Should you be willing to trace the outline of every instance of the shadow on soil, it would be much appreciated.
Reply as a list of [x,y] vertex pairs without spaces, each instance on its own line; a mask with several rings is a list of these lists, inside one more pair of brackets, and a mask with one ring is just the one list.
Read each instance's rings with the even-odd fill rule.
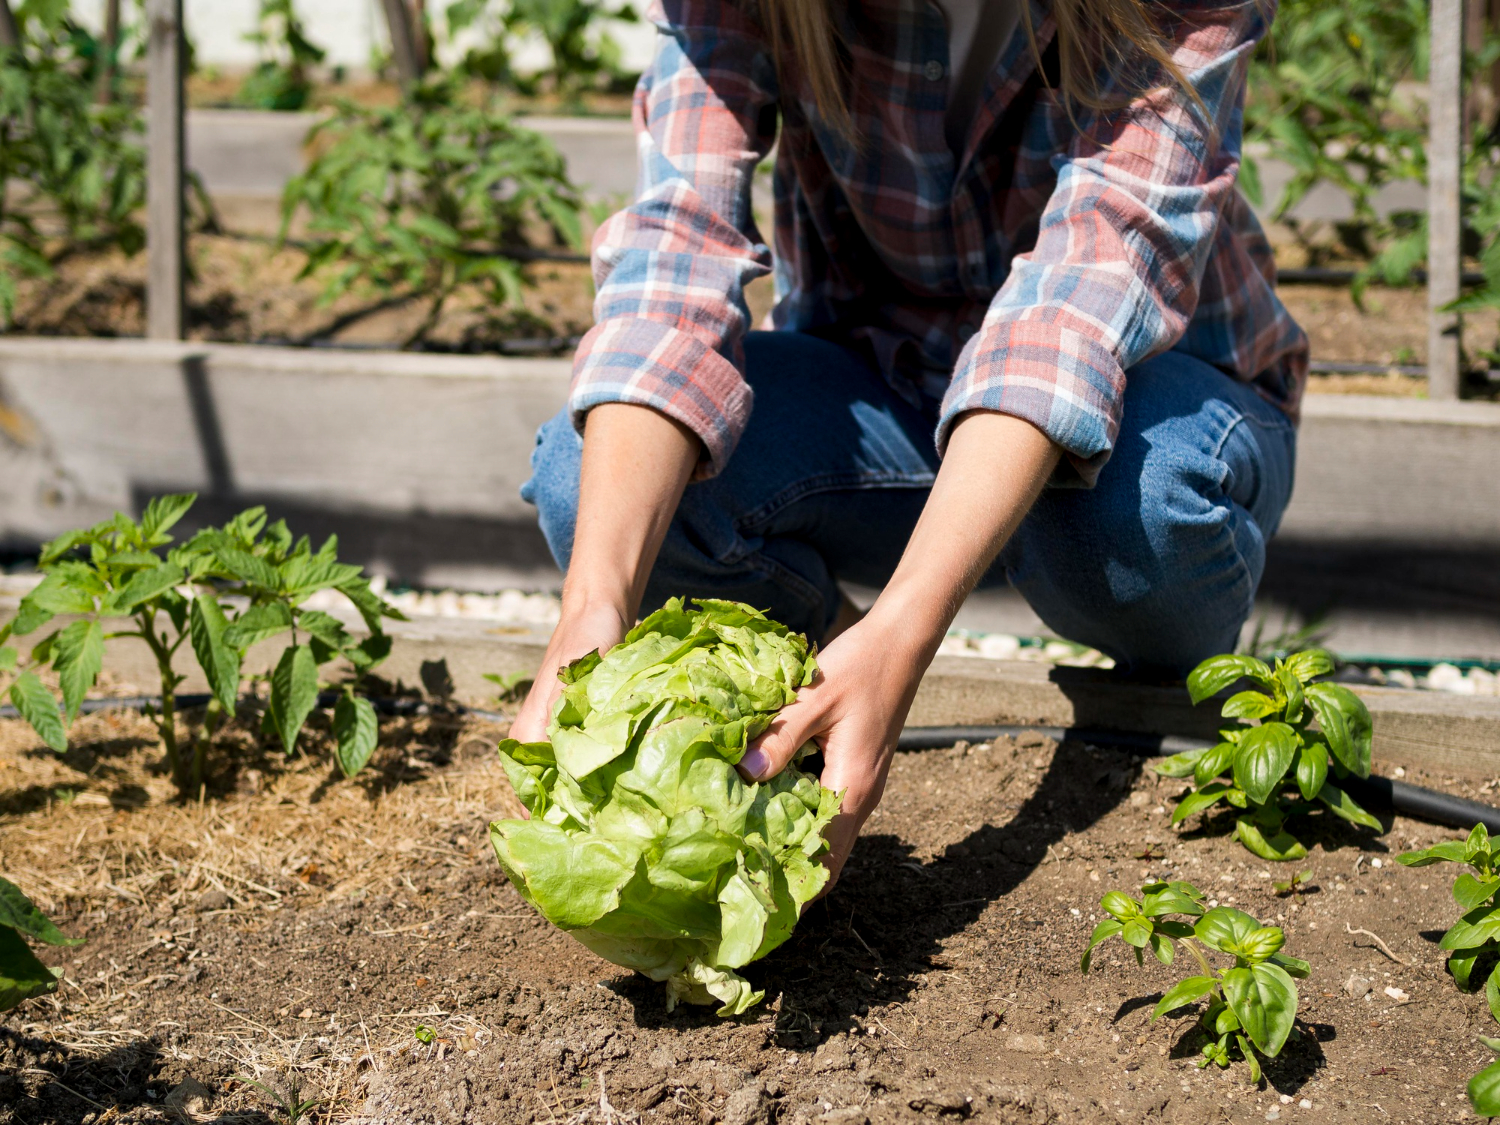
[[[53,1038],[28,1034],[20,1029],[0,1025],[0,1118],[32,1125],[80,1125],[85,1121],[112,1119],[137,1107],[161,1108],[170,1090],[159,1076],[164,1060],[160,1044],[152,1039],[136,1040],[98,1053]],[[231,1121],[239,1125],[272,1125],[272,1118],[258,1111],[240,1111],[230,1114],[193,1117],[206,1125]]]

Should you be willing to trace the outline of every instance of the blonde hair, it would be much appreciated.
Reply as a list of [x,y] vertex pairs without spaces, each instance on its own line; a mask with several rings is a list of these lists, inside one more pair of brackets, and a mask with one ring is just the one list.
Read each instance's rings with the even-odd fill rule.
[[[1060,95],[1070,110],[1077,105],[1100,110],[1120,107],[1125,98],[1164,84],[1150,79],[1153,74],[1181,88],[1200,111],[1204,106],[1174,58],[1152,11],[1153,0],[1053,0],[1051,7],[1057,26]],[[779,69],[792,61],[805,77],[820,115],[847,136],[855,134],[844,90],[847,76],[831,0],[760,0],[764,23]],[[1040,71],[1042,62],[1028,0],[1020,0],[1023,20]],[[1106,70],[1114,74],[1113,92],[1102,90],[1098,75]]]

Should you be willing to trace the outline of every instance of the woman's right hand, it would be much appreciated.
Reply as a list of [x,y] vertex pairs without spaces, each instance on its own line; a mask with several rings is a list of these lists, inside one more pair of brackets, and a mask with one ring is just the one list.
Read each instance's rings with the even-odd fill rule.
[[592,651],[606,652],[623,638],[629,627],[620,611],[607,605],[564,614],[554,631],[534,681],[511,727],[509,736],[523,743],[544,741],[553,706],[561,691],[558,673],[561,668]]

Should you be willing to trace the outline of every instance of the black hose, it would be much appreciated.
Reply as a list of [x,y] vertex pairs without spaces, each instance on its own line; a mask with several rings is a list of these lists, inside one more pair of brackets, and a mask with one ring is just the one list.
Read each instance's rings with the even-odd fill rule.
[[[1025,725],[908,727],[898,737],[898,749],[909,751],[930,750],[951,746],[961,740],[974,743],[1033,732],[1058,741],[1084,742],[1125,750],[1147,756],[1177,753],[1213,745],[1211,741],[1196,738],[1074,728]],[[1359,803],[1373,810],[1384,810],[1446,826],[1469,829],[1482,822],[1490,832],[1500,832],[1500,808],[1396,780],[1373,776],[1366,779],[1350,777],[1340,783]]]

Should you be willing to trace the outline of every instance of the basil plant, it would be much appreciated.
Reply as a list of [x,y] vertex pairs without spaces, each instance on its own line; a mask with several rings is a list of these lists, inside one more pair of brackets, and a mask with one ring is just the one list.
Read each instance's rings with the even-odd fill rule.
[[[1447,968],[1462,991],[1477,990],[1481,979],[1491,1014],[1500,1022],[1500,907],[1494,899],[1500,888],[1500,853],[1495,850],[1485,824],[1476,824],[1465,841],[1448,841],[1397,856],[1403,866],[1419,867],[1445,861],[1466,865],[1471,869],[1458,875],[1452,887],[1452,896],[1463,914],[1441,939],[1440,948],[1449,952]],[[1473,1076],[1466,1091],[1477,1114],[1488,1117],[1500,1116],[1500,1059]],[[1500,1039],[1480,1036],[1480,1041],[1500,1054]]]
[[495,821],[490,836],[500,864],[522,895],[546,917],[603,958],[667,984],[667,1005],[719,1002],[719,1015],[738,1015],[764,998],[737,971],[787,940],[803,908],[826,884],[823,830],[838,811],[840,797],[793,764],[775,778],[747,784],[734,769],[749,745],[817,671],[806,639],[742,603],[701,599],[692,610],[676,598],[648,617],[606,654],[591,653],[560,671],[564,687],[548,729],[549,743],[501,742],[500,762],[531,819]]
[[1204,661],[1188,676],[1188,689],[1195,705],[1245,678],[1256,687],[1232,695],[1223,703],[1222,716],[1240,721],[1221,731],[1219,744],[1173,755],[1155,767],[1167,777],[1192,777],[1196,787],[1177,804],[1171,820],[1174,825],[1224,802],[1241,811],[1236,817],[1235,837],[1253,854],[1270,861],[1290,861],[1306,856],[1306,848],[1286,828],[1287,819],[1322,807],[1346,821],[1380,831],[1382,824],[1350,797],[1338,782],[1349,776],[1368,778],[1371,764],[1372,719],[1363,702],[1345,685],[1312,681],[1334,670],[1333,657],[1321,650],[1307,650],[1276,661],[1274,668],[1249,655],[1220,655]]
[[[1280,952],[1286,936],[1280,927],[1266,926],[1244,912],[1224,905],[1205,910],[1202,892],[1188,881],[1146,883],[1139,900],[1114,890],[1103,895],[1101,906],[1111,916],[1097,925],[1079,966],[1088,974],[1096,946],[1116,935],[1132,947],[1139,964],[1147,947],[1163,965],[1172,965],[1179,946],[1190,954],[1200,970],[1167,990],[1153,1011],[1152,1019],[1204,999],[1208,1001],[1197,1022],[1207,1037],[1197,1066],[1228,1068],[1236,1051],[1249,1065],[1252,1083],[1261,1081],[1261,1067],[1256,1054],[1277,1057],[1294,1028],[1299,996],[1293,978],[1305,978],[1311,969],[1307,962]],[[1210,962],[1206,950],[1233,956],[1234,965],[1220,970]]]

